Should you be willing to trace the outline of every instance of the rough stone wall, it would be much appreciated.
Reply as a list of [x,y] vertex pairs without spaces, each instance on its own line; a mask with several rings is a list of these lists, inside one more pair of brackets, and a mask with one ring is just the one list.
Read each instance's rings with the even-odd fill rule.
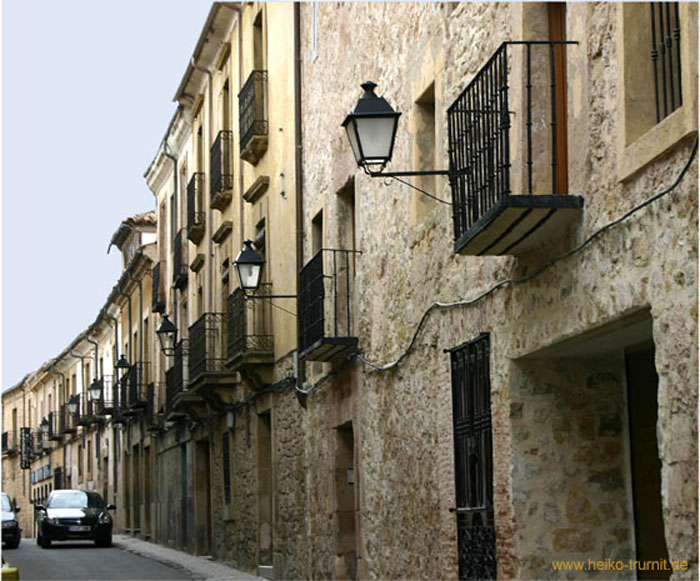
[[[524,467],[529,459],[517,435],[524,420],[510,416],[523,394],[513,394],[513,360],[646,308],[651,310],[659,380],[659,441],[665,526],[670,558],[687,560],[696,568],[697,398],[697,161],[676,191],[603,234],[579,254],[560,262],[529,282],[505,286],[475,306],[440,310],[431,315],[411,354],[396,370],[376,373],[365,367],[360,405],[362,542],[368,578],[453,577],[457,572],[454,517],[446,510],[455,504],[449,358],[441,352],[487,331],[492,334],[491,380],[494,445],[494,489],[499,577],[552,575],[551,564],[530,560],[538,537],[535,533],[551,515],[546,503],[522,504],[536,488]],[[443,85],[443,95],[436,93],[436,117],[450,104],[503,39],[520,34],[524,6],[516,4],[461,4],[457,6],[370,5],[320,6],[319,58],[311,61],[311,6],[303,6],[303,86],[305,257],[310,256],[310,222],[320,207],[334,232],[334,193],[355,176],[358,258],[355,304],[360,347],[369,360],[383,364],[395,360],[409,342],[419,319],[432,302],[474,297],[497,282],[530,273],[672,182],[689,157],[691,142],[681,143],[624,183],[617,181],[618,92],[616,4],[568,5],[569,36],[581,42],[569,51],[569,192],[585,196],[583,218],[571,231],[525,257],[463,257],[452,254],[451,212],[439,205],[416,227],[410,227],[410,190],[389,180],[372,180],[356,171],[340,122],[361,94],[357,84],[372,79],[396,110],[410,113],[416,65],[437,37],[445,65],[434,73]],[[308,435],[309,478],[316,480],[309,509],[312,531],[319,533],[313,562],[319,577],[328,575],[333,552],[327,515],[332,457],[323,420],[330,409],[332,381],[309,398]],[[610,527],[590,549],[591,555],[627,554],[630,542]],[[399,126],[392,170],[410,169],[410,134]],[[571,558],[588,549],[584,532],[580,547],[563,533],[544,544]],[[599,493],[597,510],[621,492],[616,489]],[[585,366],[562,383],[574,387],[586,375]],[[578,433],[573,454],[585,454],[586,434]],[[564,520],[583,509],[572,499],[572,515],[566,514],[566,500],[558,506]],[[587,466],[588,478],[606,469],[602,464]],[[609,467],[620,461],[609,443]],[[562,476],[560,466],[549,466],[553,476]],[[445,184],[434,193],[448,198]]]

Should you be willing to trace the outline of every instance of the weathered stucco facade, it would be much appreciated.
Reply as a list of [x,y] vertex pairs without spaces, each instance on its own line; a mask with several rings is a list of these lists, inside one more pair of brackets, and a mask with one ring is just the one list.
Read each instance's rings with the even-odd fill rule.
[[[675,562],[674,580],[697,577],[697,5],[680,3],[673,70],[682,98],[660,119],[655,115],[653,70],[647,45],[649,5],[624,3],[413,3],[214,3],[175,96],[178,108],[144,177],[154,195],[155,217],[139,240],[123,225],[112,240],[125,255],[124,273],[94,324],[55,359],[3,395],[4,431],[20,399],[31,430],[97,379],[106,388],[120,355],[148,367],[148,398],[114,397],[114,409],[59,436],[35,464],[70,471],[59,484],[95,488],[117,506],[116,529],[273,578],[635,578],[632,568],[614,570],[590,563]],[[360,83],[370,80],[401,116],[389,171],[450,170],[450,175],[402,177],[433,199],[388,176],[372,177],[358,168],[341,124],[361,94]],[[460,187],[495,191],[492,177],[513,196],[528,194],[553,212],[509,247],[491,251],[520,221],[497,232],[491,245],[474,250],[473,239],[501,226],[480,208],[461,218]],[[246,239],[265,260],[261,290],[245,299],[233,264]],[[17,454],[3,455],[3,488],[23,506],[45,497],[19,473]],[[156,333],[167,315],[179,332],[163,351]],[[453,232],[460,219],[475,218],[466,236]],[[460,167],[459,147],[480,161]],[[507,107],[492,109],[507,91]],[[505,64],[484,75],[492,62]]]

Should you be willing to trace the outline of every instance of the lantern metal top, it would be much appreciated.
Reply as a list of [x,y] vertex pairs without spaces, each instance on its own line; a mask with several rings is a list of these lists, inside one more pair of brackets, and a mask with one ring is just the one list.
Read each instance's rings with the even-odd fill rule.
[[253,247],[253,242],[245,239],[243,247],[234,261],[234,265],[239,281],[240,286],[244,291],[249,290],[255,290],[259,287],[261,279],[262,269],[266,261]]
[[124,354],[122,354],[119,359],[115,366],[116,369],[127,369],[131,368],[129,363],[125,358]]
[[367,170],[369,166],[384,165],[391,160],[400,112],[396,112],[384,98],[376,95],[374,90],[377,86],[374,82],[368,81],[361,85],[364,91],[352,112],[348,114],[342,124],[346,130],[357,164]]

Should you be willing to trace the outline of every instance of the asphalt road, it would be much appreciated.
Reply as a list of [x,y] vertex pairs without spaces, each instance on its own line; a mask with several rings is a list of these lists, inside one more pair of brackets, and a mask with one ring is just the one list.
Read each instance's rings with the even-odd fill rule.
[[174,568],[120,549],[120,544],[116,540],[112,548],[98,548],[91,542],[54,542],[51,548],[43,549],[37,545],[35,539],[23,538],[18,549],[7,549],[3,547],[3,557],[7,563],[14,567],[18,567],[21,580],[131,580],[169,580],[192,579],[191,575],[185,570]]

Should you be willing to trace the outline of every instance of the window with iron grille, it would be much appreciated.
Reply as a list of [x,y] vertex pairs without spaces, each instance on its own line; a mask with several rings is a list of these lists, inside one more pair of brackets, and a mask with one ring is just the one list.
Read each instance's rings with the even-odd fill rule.
[[230,460],[230,444],[229,433],[225,432],[222,436],[222,450],[223,472],[224,500],[226,505],[231,505],[231,483]]
[[654,86],[657,123],[682,105],[682,89],[680,43],[679,2],[651,2],[650,6],[651,16],[651,56],[654,72]]
[[456,509],[452,509],[457,519],[459,574],[460,579],[493,579],[497,578],[493,500],[492,430],[491,426],[489,357],[490,343],[489,334],[482,334],[476,339],[451,350],[454,445],[455,459]]

